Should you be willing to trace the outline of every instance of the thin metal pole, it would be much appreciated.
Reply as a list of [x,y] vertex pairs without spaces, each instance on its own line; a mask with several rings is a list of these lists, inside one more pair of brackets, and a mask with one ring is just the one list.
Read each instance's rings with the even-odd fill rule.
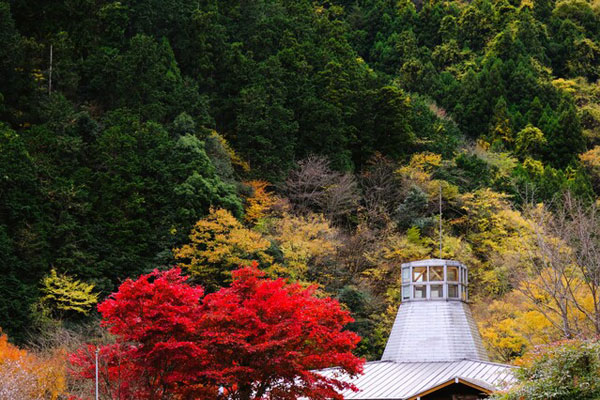
[[440,181],[439,190],[439,249],[440,259],[442,259],[442,208],[442,186]]
[[95,355],[95,400],[99,400],[99,371],[98,362],[99,352],[99,348],[96,348]]

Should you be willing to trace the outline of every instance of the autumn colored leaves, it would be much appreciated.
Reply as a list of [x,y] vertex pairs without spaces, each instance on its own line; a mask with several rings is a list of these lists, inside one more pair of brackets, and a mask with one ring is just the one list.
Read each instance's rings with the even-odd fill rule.
[[[313,399],[342,399],[336,390],[352,387],[336,379],[325,379],[312,370],[338,365],[350,375],[361,373],[363,361],[351,353],[360,339],[355,333],[343,330],[345,325],[353,321],[348,312],[341,309],[338,302],[329,298],[319,298],[314,295],[314,287],[307,288],[278,279],[266,279],[254,264],[234,271],[232,285],[207,295],[201,287],[189,284],[178,268],[162,272],[156,270],[135,280],[126,280],[116,293],[98,306],[104,324],[116,338],[116,343],[100,347],[101,373],[101,390],[105,395],[123,399],[161,399],[166,398],[189,399],[261,399],[268,395],[281,399],[296,399],[304,396]],[[71,355],[72,375],[81,380],[94,379],[94,346],[90,345]]]
[[4,400],[21,399],[46,399],[53,400],[58,399],[65,389],[66,385],[66,379],[63,366],[64,354],[59,350],[55,350],[52,354],[38,355],[19,348],[9,343],[6,335],[0,333],[0,399]]

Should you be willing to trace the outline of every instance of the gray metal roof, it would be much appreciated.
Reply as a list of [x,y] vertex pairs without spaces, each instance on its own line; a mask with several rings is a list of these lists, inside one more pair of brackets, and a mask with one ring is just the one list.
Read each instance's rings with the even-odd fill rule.
[[477,326],[473,318],[468,304],[457,301],[420,301],[402,303],[400,307],[383,355],[382,360],[401,362],[450,361],[468,359],[482,361],[488,361],[488,357],[481,340]]
[[[406,362],[400,363],[388,361],[367,362],[364,367],[364,374],[354,378],[350,378],[343,375],[337,377],[354,384],[360,391],[356,392],[348,390],[342,392],[344,399],[365,400],[400,400],[409,399],[449,381],[459,379],[473,383],[490,390],[498,390],[510,386],[514,379],[510,367],[505,365],[481,361],[465,360],[447,362]],[[339,370],[332,368],[318,372],[328,377],[333,377],[339,374]]]

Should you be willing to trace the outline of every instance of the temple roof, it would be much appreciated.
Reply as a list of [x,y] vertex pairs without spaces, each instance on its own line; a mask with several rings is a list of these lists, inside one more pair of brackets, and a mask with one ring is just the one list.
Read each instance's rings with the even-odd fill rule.
[[[360,391],[356,392],[348,390],[342,392],[344,399],[395,400],[404,400],[413,399],[447,383],[463,383],[489,393],[510,386],[514,379],[509,366],[488,362],[469,360],[461,360],[450,362],[409,362],[399,363],[387,361],[367,362],[364,367],[364,374],[352,379],[348,378],[343,380],[353,383]],[[322,375],[333,376],[337,370],[334,368],[319,371]]]

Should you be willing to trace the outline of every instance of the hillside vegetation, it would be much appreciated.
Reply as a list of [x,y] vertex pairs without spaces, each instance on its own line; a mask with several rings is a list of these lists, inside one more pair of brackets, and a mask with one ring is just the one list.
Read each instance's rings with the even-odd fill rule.
[[99,318],[94,305],[113,292],[124,279],[177,265],[209,293],[231,284],[231,271],[255,260],[269,276],[318,285],[318,293],[339,299],[356,319],[350,327],[362,337],[357,355],[379,359],[401,297],[401,262],[439,256],[438,213],[440,191],[444,210],[442,257],[462,260],[470,269],[470,295],[487,347],[496,361],[512,361],[536,344],[600,334],[600,218],[596,210],[600,189],[600,3],[583,0],[493,0],[455,1],[365,0],[124,0],[0,1],[0,325],[11,340],[20,344],[57,327],[76,330]]

